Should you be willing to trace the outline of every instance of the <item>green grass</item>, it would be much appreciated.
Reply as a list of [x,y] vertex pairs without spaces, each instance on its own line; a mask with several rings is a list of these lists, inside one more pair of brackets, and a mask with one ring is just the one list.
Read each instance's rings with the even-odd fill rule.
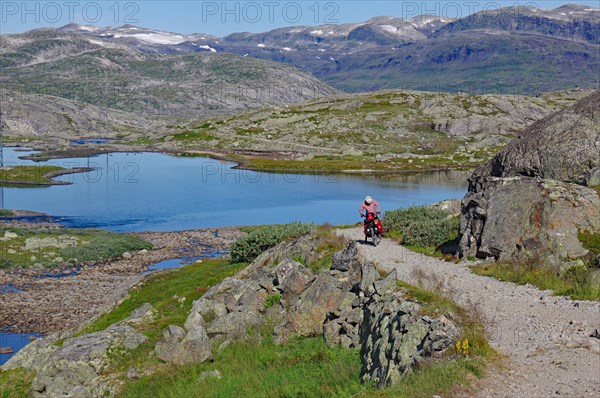
[[542,266],[535,263],[524,264],[514,263],[493,263],[470,267],[475,274],[493,277],[502,281],[506,281],[513,282],[520,285],[531,284],[542,290],[552,290],[556,296],[566,296],[576,300],[600,300],[600,286],[590,280],[589,276],[590,270],[586,267],[575,267],[566,272],[561,273],[557,270],[550,267]]
[[34,378],[34,372],[22,369],[22,367],[8,371],[0,372],[0,398],[25,398],[29,397],[29,387]]
[[170,324],[183,325],[192,306],[192,302],[202,296],[209,287],[218,283],[227,277],[233,275],[242,269],[246,264],[232,264],[222,259],[214,259],[195,264],[188,265],[178,269],[167,272],[163,272],[149,276],[142,284],[132,289],[124,302],[111,311],[103,315],[83,330],[81,334],[103,330],[112,324],[128,317],[131,312],[145,303],[151,303],[157,312],[157,321],[144,325],[142,331],[152,338],[158,336]]
[[[359,384],[360,361],[359,352],[336,348],[329,348],[321,338],[298,339],[287,344],[279,346],[273,344],[269,336],[258,343],[235,343],[220,352],[216,352],[214,362],[191,366],[166,368],[164,372],[129,383],[118,397],[124,398],[150,396],[157,398],[178,397],[301,397],[350,396],[366,387]],[[198,375],[203,371],[207,371],[217,369],[224,375],[221,380],[209,379],[198,383]]]
[[12,210],[6,209],[0,209],[0,217],[12,217],[14,214]]
[[578,231],[578,238],[585,248],[589,250],[596,255],[600,255],[600,234],[596,233],[593,233],[589,231]]
[[[143,249],[151,249],[152,245],[134,236],[97,229],[66,229],[44,228],[0,228],[0,236],[4,236],[6,232],[18,234],[16,238],[0,241],[0,250],[2,254],[0,261],[0,268],[9,268],[15,266],[28,267],[37,263],[47,267],[52,267],[64,261],[76,258],[81,261],[93,261],[117,257],[127,251],[135,251]],[[37,246],[31,243],[36,240],[43,240],[44,244],[39,241]]]
[[270,308],[275,305],[280,303],[281,301],[281,297],[280,293],[276,293],[267,297],[264,302],[264,308],[266,309]]
[[425,316],[436,317],[444,314],[445,313],[458,314],[460,307],[453,301],[436,292],[412,285],[402,281],[398,281],[398,285],[405,293],[407,299],[421,304],[420,315]]
[[55,166],[39,166],[17,166],[9,168],[0,169],[0,186],[7,185],[32,184],[49,184],[53,181],[45,176],[49,173],[65,170],[61,167]]

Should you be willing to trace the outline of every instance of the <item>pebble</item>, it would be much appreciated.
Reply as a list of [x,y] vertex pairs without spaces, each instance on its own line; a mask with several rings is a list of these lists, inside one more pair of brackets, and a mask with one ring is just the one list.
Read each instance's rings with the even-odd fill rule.
[[200,373],[198,380],[201,381],[203,381],[207,379],[208,378],[212,378],[221,379],[222,377],[222,375],[220,371],[218,370],[215,370],[211,371],[207,371]]
[[138,369],[133,368],[129,368],[127,372],[127,378],[131,380],[136,380],[141,378],[141,376],[137,370]]
[[124,252],[122,255],[123,258],[126,259],[130,259],[134,256],[132,254],[128,252]]

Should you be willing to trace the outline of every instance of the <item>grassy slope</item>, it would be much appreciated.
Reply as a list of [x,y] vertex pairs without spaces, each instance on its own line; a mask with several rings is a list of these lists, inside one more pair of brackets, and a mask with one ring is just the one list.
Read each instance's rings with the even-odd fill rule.
[[[212,285],[243,268],[245,264],[232,264],[220,259],[191,265],[175,270],[152,275],[142,284],[131,291],[129,297],[120,305],[87,327],[84,332],[98,331],[128,316],[132,310],[147,302],[151,302],[156,311],[155,320],[139,327],[151,339],[136,350],[113,355],[109,372],[119,372],[125,385],[120,397],[152,396],[157,397],[193,397],[197,396],[218,397],[234,395],[284,397],[295,396],[318,397],[324,396],[429,397],[435,394],[445,394],[458,385],[467,384],[474,378],[482,375],[486,360],[490,355],[479,321],[460,309],[451,301],[437,294],[409,285],[401,286],[409,295],[422,303],[425,311],[433,316],[448,311],[461,313],[460,320],[466,332],[461,338],[468,338],[473,349],[468,356],[458,355],[422,368],[407,377],[400,386],[382,391],[374,391],[367,385],[359,384],[360,361],[359,352],[327,347],[322,338],[298,339],[284,346],[274,346],[267,332],[261,342],[236,343],[220,351],[215,350],[215,361],[191,366],[177,367],[161,363],[151,353],[163,330],[169,324],[183,325],[194,300],[198,298]],[[0,374],[0,393],[9,396],[24,396],[32,377],[30,374],[18,370]],[[124,373],[133,366],[142,373],[149,371],[154,374],[133,382],[125,378]],[[223,379],[198,381],[199,372],[218,369],[223,373]],[[324,252],[337,243],[329,239],[331,230],[324,228],[319,231],[325,238]]]

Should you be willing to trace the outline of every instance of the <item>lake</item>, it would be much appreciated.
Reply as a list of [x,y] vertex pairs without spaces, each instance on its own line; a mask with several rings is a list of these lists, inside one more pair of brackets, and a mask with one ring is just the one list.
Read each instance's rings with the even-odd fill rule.
[[[466,172],[441,172],[402,176],[344,176],[304,175],[266,173],[234,169],[235,164],[201,157],[180,157],[157,153],[112,153],[86,158],[52,160],[41,164],[51,164],[66,167],[94,167],[92,172],[61,176],[59,180],[74,184],[39,188],[1,188],[3,208],[39,211],[58,217],[68,227],[95,227],[118,231],[170,231],[209,227],[279,223],[295,221],[338,224],[359,222],[358,209],[365,195],[372,195],[382,206],[384,211],[414,205],[430,204],[441,200],[462,198],[466,190]],[[4,148],[4,166],[37,164],[18,157],[34,153],[30,151],[19,152],[13,148]]]

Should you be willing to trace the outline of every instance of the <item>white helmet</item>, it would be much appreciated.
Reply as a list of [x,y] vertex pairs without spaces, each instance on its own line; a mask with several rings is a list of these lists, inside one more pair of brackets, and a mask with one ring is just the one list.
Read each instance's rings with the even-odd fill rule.
[[370,196],[366,196],[365,201],[367,204],[371,204],[373,200]]

